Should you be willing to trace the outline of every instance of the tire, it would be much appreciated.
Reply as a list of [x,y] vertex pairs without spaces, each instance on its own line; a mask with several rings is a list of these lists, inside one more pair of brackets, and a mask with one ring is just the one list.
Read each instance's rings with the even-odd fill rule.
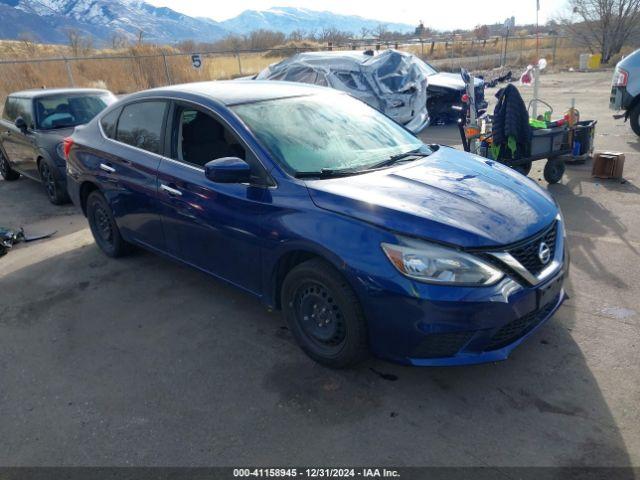
[[526,176],[530,173],[532,166],[532,162],[530,161],[528,162],[514,166],[512,168],[520,173],[525,176]]
[[0,174],[4,180],[9,181],[14,181],[20,178],[20,174],[12,169],[2,151],[0,151]]
[[545,165],[543,174],[546,181],[550,184],[554,184],[559,182],[562,178],[564,174],[565,170],[565,163],[561,160],[553,159],[549,159]]
[[69,203],[70,199],[67,192],[64,184],[59,177],[59,173],[56,167],[47,160],[43,158],[39,163],[38,168],[42,184],[50,202],[55,205],[61,205]]
[[632,129],[636,135],[640,136],[640,102],[630,111],[630,123]]
[[281,291],[281,303],[285,319],[296,340],[305,353],[320,364],[333,368],[346,368],[357,364],[368,356],[368,338],[365,318],[358,300],[353,290],[341,274],[328,263],[320,259],[312,259],[301,264],[292,269],[284,280]]
[[87,217],[92,234],[96,243],[103,252],[108,256],[114,258],[121,257],[131,252],[131,244],[123,240],[112,213],[110,206],[102,194],[98,191],[94,191],[88,196],[86,206]]

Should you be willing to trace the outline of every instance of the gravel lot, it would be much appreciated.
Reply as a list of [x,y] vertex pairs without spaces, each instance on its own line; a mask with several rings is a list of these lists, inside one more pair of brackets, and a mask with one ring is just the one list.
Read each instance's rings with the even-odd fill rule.
[[[314,364],[297,348],[278,314],[266,312],[257,300],[191,269],[142,251],[123,260],[109,260],[93,244],[85,219],[72,207],[50,206],[40,186],[33,181],[0,182],[0,225],[59,230],[53,239],[18,246],[0,261],[0,465],[204,465],[273,464],[355,465],[640,466],[640,268],[640,142],[627,125],[612,119],[608,108],[610,72],[556,74],[544,76],[541,96],[563,112],[574,96],[584,119],[598,119],[596,147],[626,153],[625,182],[591,179],[591,164],[569,167],[562,183],[548,188],[561,204],[568,224],[572,263],[568,287],[570,298],[555,317],[505,362],[458,368],[409,368],[373,359],[352,371],[331,371]],[[459,143],[455,128],[434,127],[423,134],[429,142]],[[539,180],[544,162],[536,162],[530,177]]]

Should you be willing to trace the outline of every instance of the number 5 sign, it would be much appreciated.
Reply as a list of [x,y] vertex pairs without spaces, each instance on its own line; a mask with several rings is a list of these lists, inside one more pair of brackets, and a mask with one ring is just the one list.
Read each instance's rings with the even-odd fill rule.
[[200,54],[195,54],[191,55],[192,66],[197,69],[201,68],[202,64],[202,60]]

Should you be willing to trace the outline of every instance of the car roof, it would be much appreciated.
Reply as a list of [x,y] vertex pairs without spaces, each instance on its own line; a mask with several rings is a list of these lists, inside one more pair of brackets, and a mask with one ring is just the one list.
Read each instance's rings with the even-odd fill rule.
[[324,93],[340,93],[335,90],[319,86],[291,82],[260,80],[234,80],[230,81],[214,81],[191,83],[176,85],[149,90],[128,96],[127,99],[165,93],[178,93],[193,94],[207,97],[227,106],[283,98],[313,95]]
[[111,93],[110,91],[102,89],[80,88],[52,88],[36,89],[24,90],[10,93],[9,97],[32,98],[37,98],[47,96],[55,95],[93,93]]

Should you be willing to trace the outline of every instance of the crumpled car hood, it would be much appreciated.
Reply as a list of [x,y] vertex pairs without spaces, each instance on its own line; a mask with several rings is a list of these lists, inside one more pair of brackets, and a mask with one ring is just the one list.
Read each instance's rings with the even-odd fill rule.
[[403,234],[465,247],[499,246],[514,243],[537,233],[553,221],[558,211],[552,198],[531,180],[496,162],[444,147],[427,157],[396,167],[366,174],[327,180],[315,180],[306,182],[312,200],[318,207],[355,218]]
[[254,79],[261,80],[283,80],[329,86],[348,93],[384,113],[416,134],[428,125],[429,117],[427,109],[427,88],[429,71],[418,58],[410,54],[394,50],[386,50],[380,54],[368,55],[362,52],[310,52],[300,53],[271,66],[259,73]]

